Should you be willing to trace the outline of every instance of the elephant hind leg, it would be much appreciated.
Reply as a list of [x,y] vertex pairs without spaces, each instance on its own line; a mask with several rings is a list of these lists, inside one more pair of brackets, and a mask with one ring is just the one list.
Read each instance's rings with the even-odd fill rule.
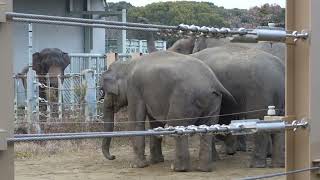
[[199,159],[199,163],[198,170],[205,172],[209,172],[212,171],[212,153],[208,153],[208,152],[212,152],[213,145],[213,141],[212,135],[205,134],[200,136],[200,144]]
[[[160,162],[164,162],[164,157],[162,153],[162,137],[152,136],[150,138],[150,163],[155,164]],[[149,117],[150,125],[151,128],[164,127],[164,124],[161,123],[154,120],[153,118]]]
[[176,137],[175,138],[176,148],[175,155],[175,159],[173,164],[171,168],[175,171],[180,172],[186,172],[190,170],[191,169],[190,156],[188,146],[188,136],[178,136]]

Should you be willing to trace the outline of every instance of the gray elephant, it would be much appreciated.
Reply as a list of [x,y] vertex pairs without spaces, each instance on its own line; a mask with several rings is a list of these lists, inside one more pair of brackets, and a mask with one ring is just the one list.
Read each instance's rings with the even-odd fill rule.
[[[38,79],[40,83],[44,84],[44,85],[56,88],[58,87],[58,77],[59,75],[63,76],[65,68],[70,64],[70,58],[68,54],[64,52],[57,48],[46,48],[42,50],[42,51],[34,53],[32,57],[32,68],[36,73],[39,77]],[[39,87],[39,97],[46,99],[48,99],[47,94],[47,90],[49,89],[45,88]],[[18,74],[22,75],[26,75],[27,74],[29,69],[28,66],[23,69],[21,73]],[[40,104],[40,111],[46,111],[47,106],[43,104]],[[47,84],[47,78],[44,76],[47,75],[49,74],[50,78],[50,84]],[[25,88],[26,88],[26,79],[24,78],[23,77],[22,81]],[[54,91],[55,94],[58,91]],[[63,83],[63,78],[62,81]]]
[[[285,52],[286,46],[284,43],[274,42],[267,42],[245,43],[240,43],[234,42],[234,39],[224,38],[219,39],[213,38],[207,38],[203,36],[196,38],[193,36],[190,37],[181,39],[175,42],[168,50],[184,54],[190,54],[198,52],[204,49],[209,48],[224,46],[231,43],[237,45],[261,50],[271,54],[279,58],[284,62],[285,60]],[[247,40],[245,39],[250,39],[250,37],[245,37],[247,38],[243,38],[241,39]],[[240,37],[236,38],[239,39],[242,37],[238,38]]]
[[[105,92],[104,105],[104,118],[106,131],[113,131],[114,115],[121,107],[128,106],[128,110],[130,126],[130,130],[145,130],[145,118],[148,117],[151,128],[167,125],[173,126],[182,125],[182,126],[207,124],[208,125],[214,124],[218,122],[218,118],[197,118],[203,116],[214,116],[220,113],[221,104],[222,98],[225,106],[229,106],[235,103],[234,99],[227,90],[223,87],[209,67],[200,61],[189,56],[167,51],[158,51],[127,62],[117,61],[110,65],[109,69],[103,74],[103,91]],[[173,168],[176,171],[190,171],[190,158],[188,148],[188,136],[175,136],[176,146],[176,150]],[[212,153],[212,136],[208,135],[204,135],[200,137],[199,170],[204,171],[211,171]],[[133,167],[146,167],[149,163],[145,157],[145,137],[133,137],[132,140],[134,155]],[[161,148],[161,140],[156,137],[151,137],[150,146],[151,163],[157,163],[164,161]],[[111,138],[104,138],[102,148],[104,154],[107,159],[113,160],[115,157],[109,153]],[[170,119],[177,119],[194,118],[190,119],[170,121]]]
[[[240,36],[232,38],[225,38],[219,39],[211,38],[207,38],[203,36],[196,38],[192,36],[191,37],[185,38],[179,40],[175,43],[168,50],[184,54],[190,54],[195,53],[207,48],[214,47],[229,46],[227,45],[249,48],[257,50],[261,50],[277,57],[281,59],[283,64],[285,60],[285,51],[286,45],[283,43],[271,42],[257,42],[255,38],[257,37],[252,36],[246,36],[244,37]],[[230,143],[224,138],[223,139],[227,144],[227,148],[226,150],[228,154],[233,154],[234,152],[233,148],[236,148],[241,151],[245,151],[246,149],[245,141],[245,137],[242,136],[238,136],[238,142],[236,147]],[[268,151],[268,155],[271,156],[272,154],[272,145],[271,140],[269,140]],[[240,40],[247,42],[256,42],[258,43],[236,43]],[[218,136],[221,137],[223,136]]]
[[[234,96],[238,104],[237,108],[221,107],[221,114],[243,112],[259,109],[264,109],[270,105],[274,105],[279,109],[284,109],[284,98],[285,69],[283,64],[280,59],[270,54],[263,51],[233,44],[228,44],[224,46],[212,48],[208,48],[189,56],[191,56],[201,60],[211,68],[225,88]],[[255,147],[251,164],[251,167],[266,167],[267,146],[268,136],[264,133],[262,134],[258,134],[255,139]],[[273,159],[271,164],[275,167],[284,166],[284,134],[281,133],[274,136],[274,141],[277,147],[272,148],[273,152],[272,153]],[[261,111],[253,113],[243,114],[236,117],[240,119],[245,118],[247,119],[256,118],[264,119],[263,118],[267,111]],[[223,117],[219,119],[224,123],[228,123],[229,120],[235,117]],[[283,110],[278,114],[283,116]]]

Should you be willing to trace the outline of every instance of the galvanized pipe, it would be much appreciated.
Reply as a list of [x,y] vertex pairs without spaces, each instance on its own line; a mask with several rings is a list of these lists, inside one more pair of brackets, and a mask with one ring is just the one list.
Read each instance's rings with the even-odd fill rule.
[[6,13],[6,15],[10,20],[10,18],[13,19],[14,17],[23,18],[33,19],[46,20],[60,21],[73,22],[86,23],[97,24],[101,24],[119,26],[136,27],[147,28],[168,29],[177,29],[177,26],[159,25],[153,24],[133,23],[127,22],[109,21],[101,20],[87,19],[79,18],[67,17],[51,16],[45,15],[29,14],[21,13],[10,12]]
[[147,136],[172,135],[184,135],[200,133],[206,133],[223,134],[227,133],[238,134],[251,134],[256,132],[267,131],[272,131],[284,129],[288,129],[303,128],[307,127],[307,122],[303,121],[296,121],[291,124],[287,124],[283,121],[262,121],[257,119],[255,120],[243,121],[243,123],[233,123],[237,121],[232,121],[231,125],[213,125],[209,126],[205,125],[195,126],[193,125],[185,127],[181,126],[173,127],[161,128],[161,127],[153,129],[146,131],[129,131],[107,132],[94,132],[72,133],[64,133],[42,134],[25,134],[15,135],[14,138],[7,138],[8,142],[19,142],[36,141],[59,140],[66,140],[83,139],[94,138],[117,137]]

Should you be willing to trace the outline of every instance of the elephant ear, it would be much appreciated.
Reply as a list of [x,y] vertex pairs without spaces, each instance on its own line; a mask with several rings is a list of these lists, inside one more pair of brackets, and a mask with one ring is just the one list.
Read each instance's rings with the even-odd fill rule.
[[115,77],[109,75],[105,75],[103,78],[103,91],[109,93],[116,95],[119,95],[120,91],[119,93],[119,85]]
[[69,57],[68,53],[63,52],[63,67],[62,65],[63,71],[71,62],[70,55]]
[[39,52],[35,52],[37,53],[34,53],[32,57],[33,59],[32,64],[33,62],[32,66],[33,70],[37,71],[35,72],[42,74],[40,73],[42,69],[41,66],[41,56]]

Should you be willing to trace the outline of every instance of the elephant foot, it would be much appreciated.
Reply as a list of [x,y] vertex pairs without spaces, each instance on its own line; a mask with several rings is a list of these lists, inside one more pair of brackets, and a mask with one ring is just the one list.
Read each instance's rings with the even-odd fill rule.
[[148,166],[149,164],[150,163],[146,160],[135,160],[130,166],[130,167],[135,168],[143,168]]
[[162,156],[158,156],[156,157],[151,157],[150,162],[152,164],[156,164],[162,162],[164,162],[164,157]]
[[258,160],[259,159],[255,159],[253,160],[252,160],[250,164],[250,168],[266,168],[267,166],[267,164],[266,159],[262,159]]
[[230,147],[226,147],[226,154],[229,155],[234,155],[236,152],[235,148]]
[[171,169],[176,172],[186,172],[190,171],[191,167],[191,164],[189,163],[179,163],[175,162],[171,165]]
[[200,163],[197,169],[198,171],[205,172],[211,172],[213,170],[212,165],[211,163],[207,164],[209,163]]
[[220,160],[219,154],[218,153],[214,153],[212,156],[212,160],[213,162],[216,161]]

